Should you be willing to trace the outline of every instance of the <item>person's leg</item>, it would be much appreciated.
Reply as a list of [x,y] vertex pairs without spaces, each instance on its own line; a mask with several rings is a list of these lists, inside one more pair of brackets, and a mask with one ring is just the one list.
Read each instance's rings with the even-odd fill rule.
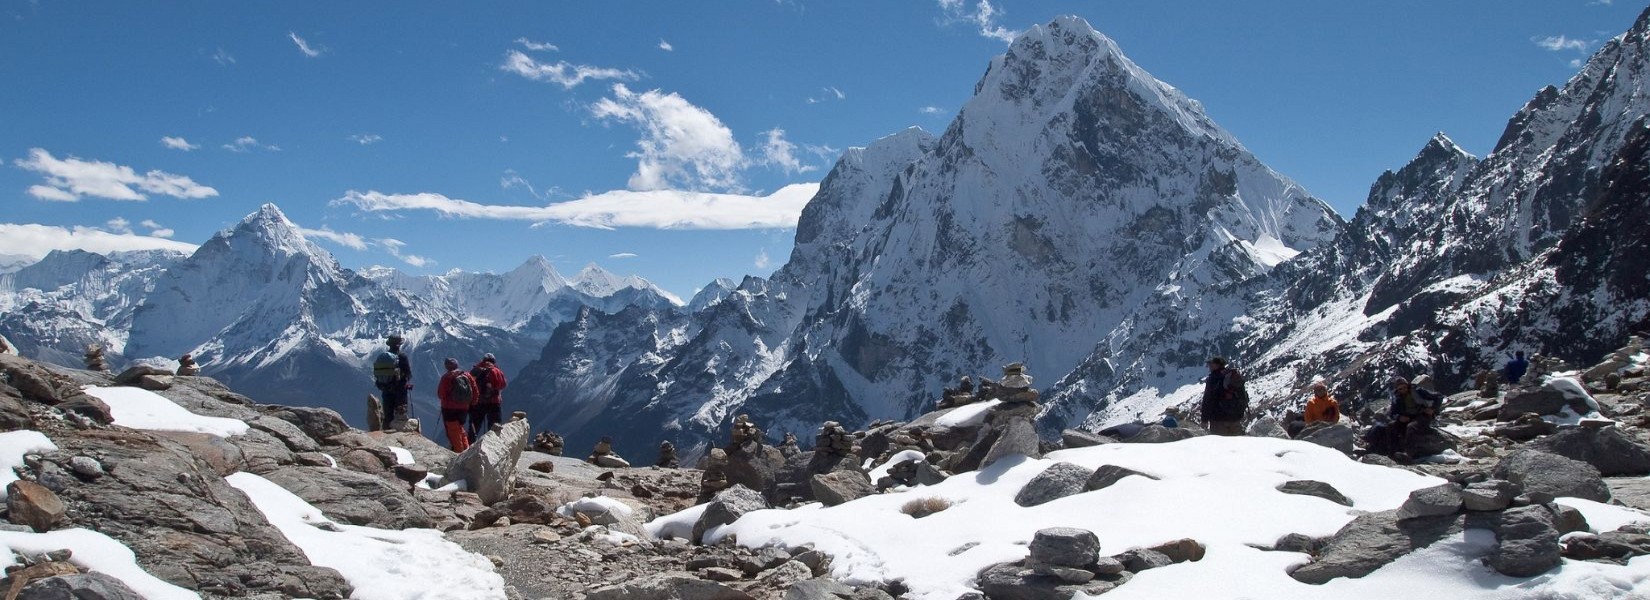
[[500,403],[489,406],[486,415],[488,421],[482,432],[490,431],[493,426],[502,422],[501,416],[502,412],[502,407]]
[[472,442],[478,440],[486,432],[480,427],[485,417],[485,407],[478,405],[471,408],[468,413],[468,427],[469,437]]
[[462,453],[467,449],[469,444],[465,428],[465,418],[468,411],[462,410],[443,410],[442,415],[446,434],[448,438],[450,447],[453,451]]
[[384,430],[393,430],[395,408],[398,404],[397,395],[387,390],[383,395],[381,406],[382,416],[381,425]]

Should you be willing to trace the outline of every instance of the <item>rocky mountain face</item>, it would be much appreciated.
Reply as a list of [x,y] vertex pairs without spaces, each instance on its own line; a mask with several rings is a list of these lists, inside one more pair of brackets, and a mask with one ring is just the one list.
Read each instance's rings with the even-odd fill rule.
[[79,366],[86,343],[105,345],[113,367],[120,368],[133,360],[193,353],[205,373],[272,402],[327,406],[359,420],[365,394],[375,392],[364,365],[391,332],[405,336],[415,375],[415,414],[435,415],[433,392],[445,356],[471,361],[490,351],[505,365],[523,365],[536,354],[555,326],[587,307],[616,311],[628,306],[674,307],[677,300],[643,280],[619,278],[593,265],[569,281],[538,256],[506,274],[452,272],[442,276],[414,277],[386,268],[359,273],[342,267],[324,250],[304,238],[297,227],[271,203],[203,244],[194,254],[120,253],[108,257],[84,252],[57,252],[15,273],[0,275],[0,302],[7,307],[0,329],[25,354],[62,365]]

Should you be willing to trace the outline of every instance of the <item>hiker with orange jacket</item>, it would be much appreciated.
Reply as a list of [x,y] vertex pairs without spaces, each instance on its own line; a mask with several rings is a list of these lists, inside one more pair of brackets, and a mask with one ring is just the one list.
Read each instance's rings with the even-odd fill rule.
[[446,370],[439,382],[437,390],[444,427],[451,449],[456,452],[463,452],[470,446],[465,428],[465,424],[471,409],[475,406],[479,399],[478,386],[475,380],[469,373],[459,369],[459,364],[456,359],[449,357],[443,362]]
[[477,440],[489,431],[491,427],[501,421],[502,403],[501,392],[507,385],[506,377],[497,364],[493,354],[487,353],[469,372],[477,383],[478,403],[470,410],[469,421],[469,434],[472,441]]
[[1322,382],[1313,384],[1312,393],[1306,404],[1303,418],[1306,426],[1321,423],[1328,425],[1336,424],[1340,418],[1340,408],[1336,399],[1330,395],[1327,386]]

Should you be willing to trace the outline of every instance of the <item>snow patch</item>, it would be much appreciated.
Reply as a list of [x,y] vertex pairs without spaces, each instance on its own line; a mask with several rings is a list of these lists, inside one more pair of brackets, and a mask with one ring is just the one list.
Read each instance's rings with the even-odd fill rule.
[[148,600],[200,599],[197,593],[171,584],[148,573],[137,564],[135,555],[128,547],[104,534],[87,529],[76,528],[39,533],[0,531],[0,567],[8,567],[16,563],[15,553],[41,554],[66,548],[73,552],[69,562],[87,570],[100,572],[119,580]]
[[192,432],[227,437],[246,433],[249,427],[243,420],[197,415],[157,393],[134,387],[113,387],[85,386],[83,391],[108,405],[113,419],[113,424],[141,430]]
[[30,430],[20,430],[0,433],[0,501],[9,497],[6,489],[10,483],[19,479],[15,472],[16,468],[24,466],[24,455],[31,453],[40,453],[58,450],[57,446],[42,433]]
[[1000,404],[1002,400],[992,400],[984,402],[979,402],[956,408],[938,418],[935,422],[936,426],[950,428],[975,426],[982,424],[989,410]]

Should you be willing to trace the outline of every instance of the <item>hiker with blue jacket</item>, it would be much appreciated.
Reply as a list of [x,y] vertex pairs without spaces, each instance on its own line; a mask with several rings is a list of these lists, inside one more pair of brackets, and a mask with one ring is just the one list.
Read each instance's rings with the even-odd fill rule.
[[376,357],[373,363],[373,370],[375,385],[382,394],[382,414],[381,426],[383,430],[394,430],[397,417],[405,421],[408,404],[408,396],[413,387],[409,358],[401,351],[403,339],[400,335],[392,334],[386,340],[387,350]]

